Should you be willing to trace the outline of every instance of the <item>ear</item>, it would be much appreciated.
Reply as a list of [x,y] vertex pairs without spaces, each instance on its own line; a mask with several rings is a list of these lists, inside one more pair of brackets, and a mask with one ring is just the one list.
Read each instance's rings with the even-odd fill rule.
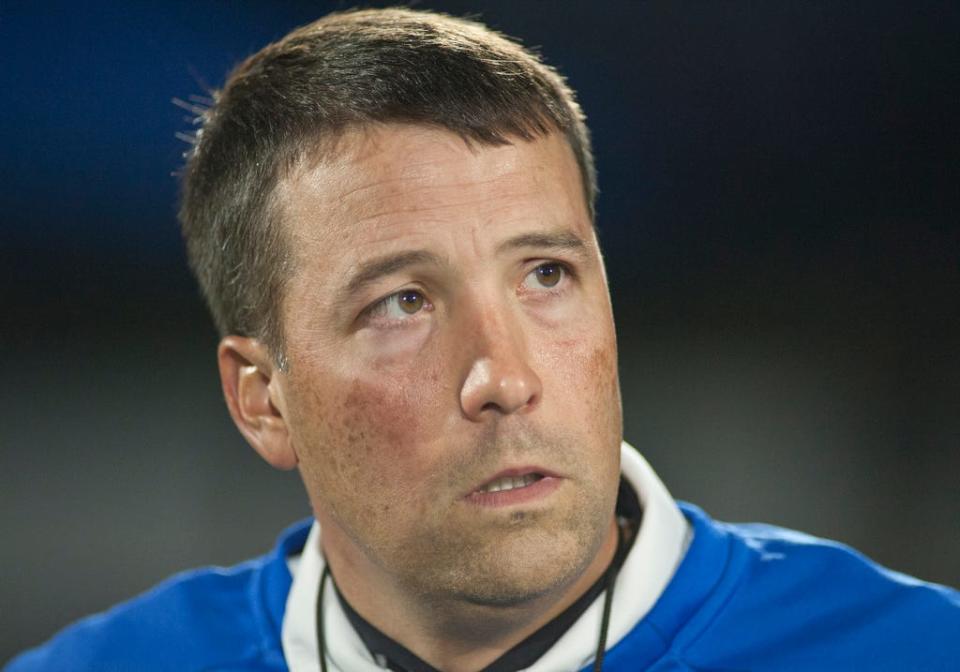
[[219,369],[223,393],[232,419],[244,437],[263,459],[277,469],[288,470],[296,468],[298,460],[293,449],[288,426],[284,417],[281,381],[282,374],[265,345],[255,339],[237,336],[227,336],[221,340],[217,352]]

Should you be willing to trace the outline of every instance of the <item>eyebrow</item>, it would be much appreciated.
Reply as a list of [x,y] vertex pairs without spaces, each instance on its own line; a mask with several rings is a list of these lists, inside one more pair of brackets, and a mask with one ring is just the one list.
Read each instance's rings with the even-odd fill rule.
[[[403,270],[412,266],[429,264],[439,266],[444,264],[443,260],[433,252],[421,249],[380,256],[360,263],[347,284],[346,289],[348,294],[354,294],[381,278]],[[497,247],[497,254],[522,248],[559,249],[568,250],[583,255],[586,249],[586,244],[580,237],[568,232],[558,233],[533,233],[521,234],[500,243]]]
[[570,232],[558,232],[556,233],[529,233],[519,235],[502,242],[497,248],[498,253],[524,248],[532,248],[564,250],[574,252],[581,256],[585,254],[587,245],[583,239]]
[[377,257],[360,263],[346,286],[348,294],[353,294],[382,277],[398,272],[411,266],[427,264],[442,265],[442,260],[435,254],[426,250],[413,250],[404,252]]

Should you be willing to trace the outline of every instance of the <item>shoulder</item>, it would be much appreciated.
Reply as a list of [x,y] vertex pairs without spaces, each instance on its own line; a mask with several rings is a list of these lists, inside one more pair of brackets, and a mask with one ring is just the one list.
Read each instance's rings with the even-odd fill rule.
[[738,564],[740,585],[750,589],[743,595],[764,604],[789,598],[796,607],[817,613],[833,612],[847,607],[870,611],[876,616],[905,616],[918,609],[932,613],[940,612],[946,617],[960,620],[960,595],[953,589],[921,580],[884,567],[847,545],[792,530],[764,524],[718,524],[736,540],[741,558]]
[[696,619],[695,627],[687,630],[691,651],[724,652],[727,666],[765,667],[769,669],[913,669],[956,669],[960,662],[960,595],[953,589],[933,584],[884,568],[848,546],[787,529],[761,524],[730,524],[714,522],[693,507],[685,507],[689,515],[702,517],[695,523],[696,533],[710,532],[728,540],[727,567]]
[[45,644],[14,659],[3,672],[29,672],[51,670],[123,670],[158,671],[285,669],[280,646],[280,628],[290,577],[285,562],[286,556],[297,543],[302,547],[310,521],[305,521],[287,530],[272,553],[229,568],[210,567],[181,573],[168,579],[150,590],[105,612],[85,618],[65,628]]

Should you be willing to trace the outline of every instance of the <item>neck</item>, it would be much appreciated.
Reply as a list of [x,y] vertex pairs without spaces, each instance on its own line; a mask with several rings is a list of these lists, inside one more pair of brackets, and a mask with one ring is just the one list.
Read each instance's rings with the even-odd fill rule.
[[379,630],[434,667],[449,672],[474,672],[485,667],[548,623],[571,605],[595,583],[611,564],[617,545],[616,522],[612,518],[600,547],[585,569],[565,584],[528,600],[506,606],[481,605],[409,589],[392,580],[364,557],[340,551],[341,546],[324,536],[322,544],[325,556],[341,594],[362,617]]

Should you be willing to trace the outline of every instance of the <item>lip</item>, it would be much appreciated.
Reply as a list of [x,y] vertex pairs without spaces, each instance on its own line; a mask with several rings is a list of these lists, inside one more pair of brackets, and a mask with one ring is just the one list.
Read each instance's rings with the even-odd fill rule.
[[[502,470],[486,480],[475,488],[465,497],[466,501],[479,506],[495,508],[531,503],[546,497],[557,489],[561,484],[563,478],[555,473],[537,466],[516,467]],[[505,477],[518,477],[534,473],[540,475],[540,479],[529,485],[511,490],[492,492],[480,492],[481,489],[492,482]]]

